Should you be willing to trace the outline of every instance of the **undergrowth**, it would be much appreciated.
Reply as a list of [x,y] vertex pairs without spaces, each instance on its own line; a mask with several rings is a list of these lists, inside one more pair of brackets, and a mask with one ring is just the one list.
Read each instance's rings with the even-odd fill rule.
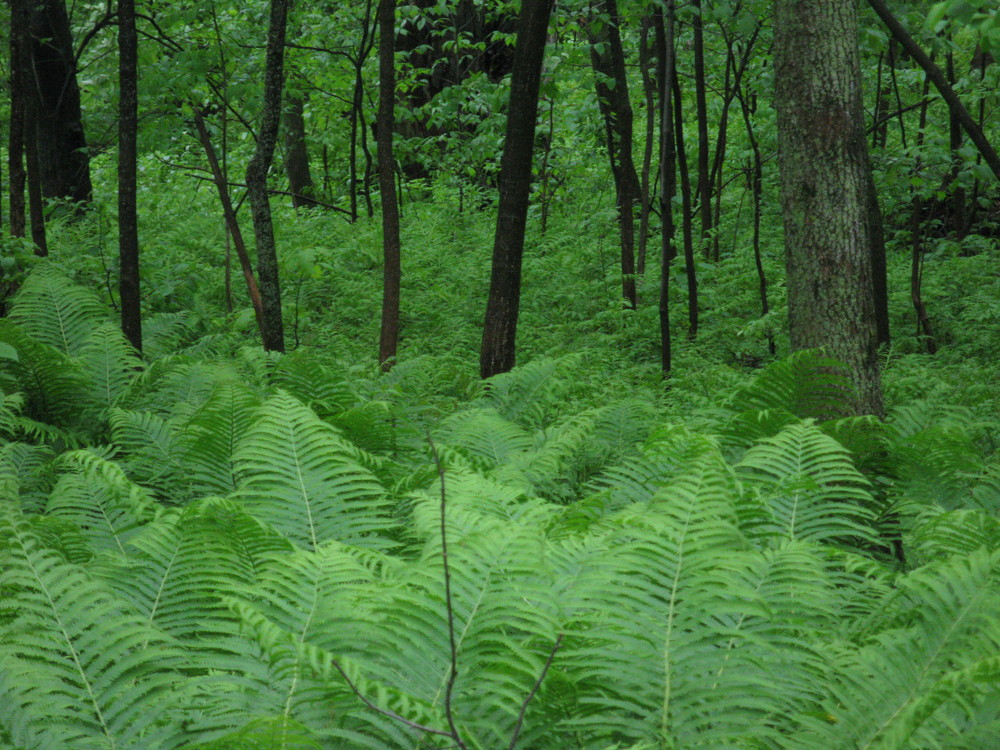
[[[578,748],[993,748],[1000,724],[1000,467],[996,452],[998,421],[982,408],[997,396],[987,388],[949,406],[940,374],[923,381],[917,353],[893,350],[886,375],[894,406],[887,420],[823,417],[839,412],[847,385],[819,353],[799,352],[751,373],[685,346],[667,392],[641,367],[616,379],[610,374],[642,356],[628,346],[646,323],[618,313],[572,350],[535,358],[484,386],[469,372],[470,336],[461,323],[439,341],[415,342],[392,373],[381,378],[355,354],[373,324],[348,290],[373,273],[375,259],[340,249],[310,266],[310,311],[326,286],[341,284],[334,315],[358,318],[355,334],[307,327],[316,339],[283,356],[266,355],[241,335],[235,317],[207,321],[183,310],[151,309],[144,360],[132,353],[100,296],[73,284],[55,262],[36,269],[23,283],[0,335],[0,749],[15,750],[469,747]],[[544,320],[528,309],[529,340],[550,324],[563,336],[581,321]],[[953,379],[974,365],[954,357],[941,363]]]

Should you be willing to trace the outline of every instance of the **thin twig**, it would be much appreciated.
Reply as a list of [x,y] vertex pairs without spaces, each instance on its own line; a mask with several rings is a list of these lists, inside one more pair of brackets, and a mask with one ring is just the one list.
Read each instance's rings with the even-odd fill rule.
[[553,661],[555,656],[561,645],[564,635],[563,633],[559,633],[546,662],[539,676],[528,695],[525,698],[521,706],[516,725],[510,742],[508,746],[508,750],[514,750],[519,734],[521,730],[524,717],[528,705],[540,687]]
[[447,499],[446,495],[445,470],[432,437],[428,431],[427,438],[438,473],[440,482],[440,530],[445,593],[445,599],[450,650],[450,667],[444,702],[445,713],[451,732],[451,736],[461,750],[468,750],[459,734],[454,719],[451,702],[454,684],[457,677],[457,655],[454,624],[454,614],[451,590],[450,572],[447,553],[446,514]]
[[[286,196],[308,198],[320,206],[349,216],[350,212],[342,208],[316,199],[311,196],[306,196],[299,193],[277,189],[268,188],[268,193],[278,195],[282,195]],[[188,173],[189,176],[200,180],[214,182],[213,178],[197,174]],[[234,187],[246,189],[246,183],[230,181],[226,183],[229,187]]]
[[426,733],[449,737],[454,739],[453,732],[441,730],[423,725],[405,718],[394,712],[389,709],[385,709],[375,704],[370,700],[360,691],[337,661],[333,658],[331,661],[334,667],[342,677],[350,688],[355,694],[369,709],[398,721],[409,727]]

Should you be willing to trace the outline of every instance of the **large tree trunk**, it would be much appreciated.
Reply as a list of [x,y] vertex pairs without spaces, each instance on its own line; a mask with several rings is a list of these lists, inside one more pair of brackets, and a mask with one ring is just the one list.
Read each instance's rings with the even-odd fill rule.
[[597,23],[590,24],[591,58],[595,74],[595,86],[600,110],[604,118],[608,152],[615,184],[620,238],[622,287],[623,298],[627,307],[635,309],[637,304],[635,274],[635,208],[640,199],[641,192],[633,158],[633,114],[629,96],[623,48],[619,29],[620,19],[616,0],[596,0]]
[[377,143],[379,187],[382,207],[383,257],[384,261],[382,313],[379,352],[380,367],[387,372],[396,360],[399,332],[401,268],[399,215],[395,184],[395,163],[393,151],[393,137],[395,102],[395,53],[394,34],[395,0],[380,0],[378,11],[379,39],[379,109],[377,117]]
[[262,335],[264,349],[270,351],[285,351],[278,262],[266,179],[273,159],[280,122],[283,81],[284,48],[289,0],[271,0],[271,6],[264,76],[263,112],[255,151],[247,170],[246,179],[252,214],[257,253],[257,263],[262,305]]
[[89,203],[92,197],[89,161],[81,110],[75,58],[65,0],[38,0],[33,6],[30,23],[33,88],[38,116],[35,120],[34,136],[38,145],[42,191],[45,198],[67,200],[79,203]]
[[119,253],[120,261],[119,290],[121,304],[121,329],[135,349],[142,352],[142,331],[140,305],[139,249],[137,227],[137,40],[135,9],[135,0],[118,0],[119,78],[119,131],[118,198]]
[[857,14],[854,0],[777,0],[774,17],[774,66],[782,208],[785,234],[789,319],[792,348],[820,348],[845,363],[856,391],[851,397],[852,413],[883,415],[883,403],[878,363],[872,261],[874,231],[872,186],[862,103]]
[[480,372],[483,379],[509,370],[515,365],[515,345],[520,296],[521,268],[530,188],[533,147],[541,73],[549,18],[554,0],[522,0],[512,75],[505,141],[499,178],[499,204],[494,243],[490,288],[481,346]]

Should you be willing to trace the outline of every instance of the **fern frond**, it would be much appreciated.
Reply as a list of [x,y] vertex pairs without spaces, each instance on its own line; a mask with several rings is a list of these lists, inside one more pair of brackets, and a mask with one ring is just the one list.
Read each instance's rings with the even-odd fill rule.
[[108,310],[93,293],[75,284],[53,268],[39,267],[30,274],[17,293],[9,314],[11,319],[17,322],[27,334],[37,341],[70,356],[79,354],[86,340],[98,326],[108,321]]
[[79,349],[78,357],[82,365],[82,374],[89,387],[86,396],[86,404],[100,419],[105,417],[108,409],[117,405],[128,390],[130,383],[136,378],[141,361],[119,328],[107,322],[99,326],[85,339]]
[[560,410],[561,389],[573,380],[564,376],[565,372],[574,368],[582,355],[574,354],[555,359],[551,358],[537,359],[517,367],[509,372],[489,378],[485,398],[486,403],[505,419],[527,427],[537,428],[546,426]]
[[799,418],[829,419],[849,414],[852,389],[843,364],[815,350],[801,350],[768,366],[747,386],[739,390],[726,401],[725,408],[735,415],[766,410],[789,412]]
[[457,449],[483,471],[495,468],[511,460],[515,454],[528,452],[534,445],[534,438],[526,429],[503,417],[495,411],[486,409],[471,409],[456,413],[444,421],[435,432],[435,441],[441,445]]
[[228,501],[209,500],[166,512],[129,540],[124,561],[109,563],[99,572],[147,624],[172,636],[194,653],[200,653],[204,661],[201,667],[216,669],[233,668],[234,653],[245,651],[246,647],[240,644],[238,623],[223,603],[223,597],[255,583],[261,567],[268,556],[288,550],[289,544]]
[[855,468],[846,450],[816,427],[811,421],[790,425],[773,438],[767,439],[747,451],[737,468],[752,493],[743,509],[750,527],[764,543],[782,538],[818,541],[857,539],[873,542],[875,537],[870,528],[875,517],[873,496],[867,491],[868,482]]
[[[32,748],[86,748],[109,747],[139,750],[160,744],[162,731],[177,718],[169,713],[172,669],[179,665],[178,653],[158,631],[147,626],[82,570],[43,548],[22,519],[7,509],[0,507],[0,593],[16,592],[16,614],[13,621],[0,626],[0,699],[12,713],[4,721],[16,744],[32,742]],[[148,710],[157,703],[161,710]]]
[[887,606],[889,613],[895,612],[897,626],[883,631],[857,652],[845,655],[827,689],[826,712],[835,719],[831,722],[804,717],[802,730],[784,738],[784,747],[854,747],[864,750],[902,750],[906,748],[931,746],[953,734],[951,717],[940,712],[948,706],[971,712],[977,706],[995,706],[1000,694],[1000,588],[997,584],[998,557],[979,552],[913,571],[899,581],[900,589]]
[[70,521],[78,527],[94,551],[108,551],[121,555],[127,554],[125,546],[132,535],[155,517],[155,510],[147,497],[129,487],[125,476],[117,477],[114,485],[103,480],[108,472],[85,470],[65,474],[54,487],[47,503],[46,512],[53,517]]
[[235,496],[254,514],[271,524],[299,546],[315,550],[325,541],[336,539],[343,542],[379,546],[387,543],[380,535],[387,527],[385,491],[372,474],[356,462],[357,450],[291,395],[280,393],[266,401],[257,413],[253,426],[242,438],[233,457],[234,469],[239,487]]
[[24,393],[26,399],[25,416],[43,423],[49,423],[62,427],[76,427],[81,418],[79,406],[89,388],[80,361],[69,356],[62,351],[36,339],[11,320],[0,320],[0,342],[8,344],[18,351],[18,360],[2,360],[2,366],[14,379],[18,390]]
[[249,389],[238,384],[225,382],[217,386],[210,397],[181,427],[177,439],[180,463],[184,466],[194,494],[228,494],[236,488],[233,457],[238,443],[251,427],[256,410],[262,402],[258,395]]

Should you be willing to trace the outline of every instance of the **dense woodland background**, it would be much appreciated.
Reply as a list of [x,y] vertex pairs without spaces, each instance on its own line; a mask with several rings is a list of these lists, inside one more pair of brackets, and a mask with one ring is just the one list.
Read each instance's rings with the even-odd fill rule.
[[525,0],[83,2],[11,0],[0,8],[5,95],[0,103],[0,750],[502,747],[994,750],[1000,731],[1000,235],[1000,23],[994,2]]

